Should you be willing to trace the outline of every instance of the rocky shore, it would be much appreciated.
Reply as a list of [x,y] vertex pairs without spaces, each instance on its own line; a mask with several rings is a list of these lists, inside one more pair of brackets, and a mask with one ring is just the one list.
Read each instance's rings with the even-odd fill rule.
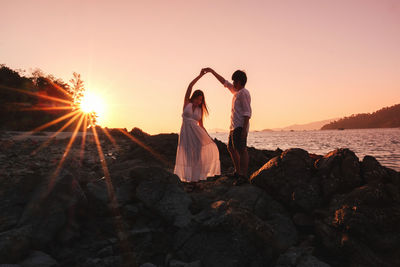
[[178,138],[176,134],[149,135],[135,128],[129,138],[116,130],[109,130],[117,146],[103,134],[99,135],[105,160],[100,160],[94,137],[88,135],[82,160],[81,144],[82,137],[77,138],[59,171],[54,175],[70,139],[54,140],[50,145],[34,153],[44,141],[28,139],[19,141],[10,139],[4,133],[0,139],[0,266],[81,266],[88,267],[123,266],[164,267],[237,266],[315,267],[336,266],[400,266],[400,173],[380,165],[375,158],[367,156],[361,160],[349,149],[339,149],[324,155],[313,155],[302,149],[268,151],[249,148],[251,178],[249,184],[233,186],[234,179],[225,175],[233,170],[225,143],[215,140],[219,148],[223,175],[193,184],[182,183],[172,172]]

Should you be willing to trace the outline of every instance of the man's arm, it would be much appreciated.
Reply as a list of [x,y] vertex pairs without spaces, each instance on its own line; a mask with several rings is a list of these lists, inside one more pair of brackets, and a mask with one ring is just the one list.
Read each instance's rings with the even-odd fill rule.
[[241,135],[242,139],[246,138],[248,131],[247,133],[247,128],[249,124],[249,121],[250,117],[246,116],[244,116],[243,131],[242,129]]
[[242,138],[245,138],[247,135],[247,129],[249,124],[249,120],[251,116],[252,111],[251,110],[251,99],[249,94],[241,94],[239,97],[239,101],[241,102],[243,113],[244,121],[243,125]]
[[233,93],[235,92],[235,90],[232,84],[225,80],[225,78],[224,78],[216,72],[211,68],[204,68],[203,70],[207,71],[205,72],[209,72],[211,73],[216,77],[218,81],[226,87]]
[[211,68],[205,68],[204,70],[207,72],[209,72],[213,74],[217,79],[219,82],[220,80],[220,83],[224,85],[225,81],[225,79]]

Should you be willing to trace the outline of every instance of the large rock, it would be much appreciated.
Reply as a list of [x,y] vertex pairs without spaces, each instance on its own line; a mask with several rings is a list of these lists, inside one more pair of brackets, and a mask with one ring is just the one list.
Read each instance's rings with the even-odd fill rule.
[[[80,266],[89,267],[108,267],[121,266],[125,266],[123,263],[122,258],[119,256],[108,256],[110,257],[98,258],[89,258]],[[128,266],[136,266],[132,264],[133,265],[125,265]]]
[[30,226],[26,226],[24,227],[18,228],[4,232],[0,234],[0,263],[15,263],[21,259],[25,258],[28,253],[31,246],[31,240],[30,235],[31,237],[32,230]]
[[[297,231],[290,218],[289,214],[283,206],[268,195],[265,191],[258,187],[248,184],[240,186],[232,186],[233,180],[226,177],[222,177],[215,180],[203,181],[197,184],[193,192],[190,194],[193,199],[193,204],[191,208],[195,215],[194,217],[195,225],[191,224],[189,229],[182,230],[183,234],[181,233],[176,236],[178,240],[182,239],[181,243],[185,243],[187,239],[194,235],[207,239],[217,238],[216,242],[222,246],[209,249],[221,252],[225,241],[230,250],[235,251],[236,255],[227,254],[225,259],[217,260],[220,264],[225,263],[234,264],[238,263],[249,264],[253,261],[249,259],[237,259],[236,253],[240,250],[250,258],[254,255],[254,263],[267,259],[270,260],[277,254],[285,250],[296,243],[298,239]],[[189,251],[191,246],[196,246],[200,244],[191,244],[190,247],[186,247],[183,251],[185,261],[192,261],[198,259],[203,259],[208,253],[204,249],[200,249],[199,254],[193,253]],[[271,246],[269,250],[261,245],[259,248],[256,244],[262,243],[261,239],[266,238],[265,233],[258,236],[253,232],[258,232],[253,227],[257,228],[259,225],[261,229],[265,228],[271,231],[268,241],[264,241]],[[239,243],[244,246],[241,248],[229,248],[232,246],[230,233],[243,233],[234,237],[237,241],[233,244]],[[260,249],[266,253],[264,258],[259,256],[255,251]],[[218,237],[213,235],[207,236],[209,231],[218,232]],[[237,217],[247,218],[239,223]],[[200,227],[195,227],[196,223],[200,223]],[[244,232],[250,233],[246,238]],[[252,244],[245,247],[243,244]],[[175,247],[181,247],[177,244]]]
[[177,227],[183,227],[189,224],[192,216],[188,207],[191,205],[191,199],[183,189],[183,187],[179,179],[176,175],[170,173],[161,168],[155,167],[137,167],[131,171],[131,177],[137,185],[136,190],[136,197],[141,201],[149,208],[156,211],[163,219]]
[[130,170],[138,166],[143,166],[144,162],[140,159],[133,159],[131,160],[127,160],[120,162],[113,163],[110,167],[110,174],[114,181],[118,181],[122,180],[127,179],[130,177]]
[[296,243],[298,238],[297,231],[288,213],[283,206],[273,199],[263,190],[255,186],[249,185],[245,185],[238,187],[233,187],[222,197],[228,202],[231,207],[239,207],[240,209],[244,209],[255,215],[270,225],[274,232],[274,238],[279,249],[279,250],[284,251]]
[[393,170],[383,166],[372,156],[365,156],[361,164],[361,174],[366,184],[367,183],[392,183],[400,189],[400,177],[399,173]]
[[214,203],[207,209],[201,212],[195,216],[196,225],[188,229],[183,229],[175,235],[174,248],[177,254],[182,260],[187,261],[200,260],[203,266],[265,266],[281,252],[272,226],[246,210],[239,207],[231,206],[226,202],[221,200]]
[[[279,148],[274,151],[268,150],[264,150],[256,149],[253,147],[248,147],[249,160],[249,164],[248,169],[250,174],[256,171],[272,158],[279,155],[283,152]],[[213,139],[219,150],[220,159],[221,167],[221,172],[226,173],[233,172],[232,160],[227,148],[227,144],[222,142],[217,139]]]
[[123,207],[137,201],[136,194],[136,189],[139,179],[138,177],[131,178],[131,173],[133,173],[139,169],[144,167],[143,173],[139,174],[144,177],[146,174],[146,163],[139,159],[132,159],[130,160],[126,160],[114,163],[109,166],[110,174],[110,180],[106,179],[105,177],[89,182],[86,187],[87,195],[96,207],[96,213],[103,215],[110,212],[112,199],[114,195],[118,207]]
[[41,179],[43,179],[40,172],[28,167],[22,167],[18,166],[22,163],[18,158],[18,163],[15,163],[15,169],[11,168],[4,172],[0,171],[0,232],[6,231],[16,227],[26,204],[29,200],[32,193],[36,188]]
[[54,241],[56,237],[62,235],[62,231],[67,230],[78,230],[74,229],[77,225],[75,222],[75,214],[79,214],[85,206],[86,197],[77,180],[67,170],[63,169],[58,176],[51,180],[44,181],[37,188],[31,200],[24,210],[19,223],[21,225],[33,225],[32,240],[35,246],[39,248],[47,246],[50,242]]
[[326,263],[319,260],[319,259],[312,255],[311,251],[307,248],[297,247],[293,247],[289,249],[284,253],[280,255],[275,266],[276,267],[311,267],[309,266],[316,267],[329,267],[330,265]]
[[309,156],[307,152],[301,149],[288,149],[279,156],[274,158],[269,161],[261,168],[251,176],[251,183],[262,188],[279,201],[289,207],[296,209],[301,209],[305,211],[310,212],[321,204],[319,179],[313,176],[314,172],[314,160]]
[[168,267],[202,267],[201,262],[202,261],[196,261],[188,263],[176,260],[172,260],[168,263]]
[[284,207],[270,196],[263,190],[259,187],[248,184],[244,184],[246,185],[229,187],[226,193],[217,196],[215,200],[224,200],[243,209],[246,209],[265,221],[266,220],[271,219],[277,214],[289,215],[289,214]]
[[19,264],[23,267],[39,267],[37,266],[44,267],[53,267],[58,266],[58,265],[57,261],[50,256],[43,252],[39,251],[34,251],[24,260]]
[[90,201],[90,205],[94,213],[103,216],[111,215],[115,215],[113,212],[117,209],[126,205],[131,202],[135,201],[135,186],[133,182],[128,179],[120,181],[113,179],[108,180],[104,178],[88,183],[87,186],[87,196]]
[[326,200],[335,194],[346,193],[359,186],[363,183],[360,174],[360,166],[358,157],[353,152],[348,149],[337,149],[327,154],[321,159],[317,160],[315,164],[318,170],[317,174],[321,179],[322,194]]
[[343,258],[343,261],[348,261],[367,266],[399,266],[400,260],[398,248],[400,244],[400,194],[398,188],[392,184],[373,184],[357,188],[348,194],[338,195],[331,201],[328,215],[321,221],[316,224],[316,232],[322,241],[324,246],[333,254]]
[[151,164],[171,168],[173,168],[175,161],[177,144],[178,144],[178,134],[159,134],[157,135],[149,136],[142,138],[136,138],[134,135],[129,150],[121,157],[125,160],[139,159],[147,164]]
[[104,207],[108,205],[110,201],[110,198],[109,193],[107,189],[107,183],[105,179],[100,179],[95,181],[94,181],[87,184],[86,188],[88,197],[92,198],[93,199],[97,202],[98,202],[99,207],[103,206]]

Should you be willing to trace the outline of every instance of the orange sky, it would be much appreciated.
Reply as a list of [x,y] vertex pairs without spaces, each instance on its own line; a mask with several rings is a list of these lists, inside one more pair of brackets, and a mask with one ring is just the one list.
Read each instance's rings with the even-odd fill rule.
[[[382,107],[400,103],[400,1],[378,0],[347,0],[205,1],[19,1],[0,0],[2,21],[0,25],[0,62],[16,69],[40,68],[46,73],[50,73],[68,82],[74,71],[80,73],[86,82],[87,88],[105,99],[107,111],[101,121],[103,126],[131,128],[137,126],[150,133],[167,132],[179,132],[183,97],[188,84],[198,73],[202,67],[212,67],[228,80],[235,69],[244,69],[248,75],[247,87],[251,93],[253,113],[250,123],[252,130],[281,127],[297,123],[302,123],[340,117],[362,112],[371,112]],[[231,95],[208,73],[195,87],[204,90],[211,114],[205,122],[207,128],[229,128]]]

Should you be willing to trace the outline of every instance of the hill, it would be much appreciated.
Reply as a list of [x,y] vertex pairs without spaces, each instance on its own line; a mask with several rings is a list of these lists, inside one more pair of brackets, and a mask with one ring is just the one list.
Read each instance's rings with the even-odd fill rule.
[[342,129],[355,129],[378,128],[391,128],[400,127],[400,104],[398,104],[390,107],[386,107],[372,113],[365,113],[352,115],[327,124],[322,127],[321,130]]
[[320,130],[322,126],[335,120],[336,119],[329,119],[327,120],[317,121],[304,124],[296,124],[281,128],[265,129],[261,131],[292,131],[290,130],[297,131],[302,131],[306,130],[307,131],[316,130]]

